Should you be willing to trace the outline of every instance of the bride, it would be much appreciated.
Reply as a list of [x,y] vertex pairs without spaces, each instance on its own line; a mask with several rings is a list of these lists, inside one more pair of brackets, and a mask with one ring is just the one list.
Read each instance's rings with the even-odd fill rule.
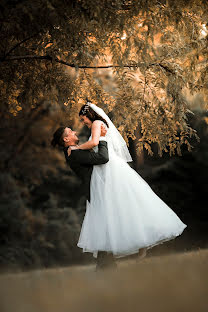
[[87,206],[77,246],[83,249],[83,252],[91,252],[96,259],[99,250],[112,253],[115,258],[117,258],[137,253],[146,254],[146,250],[166,241],[173,239],[182,233],[187,226],[179,218],[153,191],[144,179],[133,169],[127,164],[132,160],[126,144],[119,132],[104,111],[94,104],[87,102],[87,104],[83,105],[79,113],[80,119],[87,127],[91,129],[91,135],[88,141],[76,148],[84,150],[93,149],[97,151],[101,130],[103,124],[107,129],[106,139],[108,143],[109,160],[106,164],[94,166],[91,178],[90,190],[91,194],[90,202],[87,201]]

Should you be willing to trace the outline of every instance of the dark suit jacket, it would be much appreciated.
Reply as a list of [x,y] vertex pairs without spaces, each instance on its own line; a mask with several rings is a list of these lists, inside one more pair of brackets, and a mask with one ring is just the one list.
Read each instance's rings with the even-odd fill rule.
[[107,163],[109,160],[107,142],[105,141],[100,141],[98,147],[98,152],[94,152],[93,150],[72,150],[70,155],[69,157],[67,153],[68,147],[63,148],[66,160],[67,163],[76,174],[81,178],[87,198],[90,202],[90,184],[91,176],[93,168],[93,165],[98,165]]

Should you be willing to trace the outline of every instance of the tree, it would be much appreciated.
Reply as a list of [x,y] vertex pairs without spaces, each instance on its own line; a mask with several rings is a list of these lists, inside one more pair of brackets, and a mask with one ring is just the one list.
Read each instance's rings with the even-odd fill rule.
[[[187,115],[191,112],[184,94],[187,89],[191,92],[200,92],[207,98],[207,70],[208,40],[206,24],[208,12],[207,0],[184,1],[171,0],[167,1],[125,0],[73,0],[13,1],[3,0],[0,5],[1,13],[0,51],[1,119],[4,124],[9,120],[15,123],[21,116],[30,123],[36,111],[51,110],[58,105],[62,111],[70,113],[70,120],[74,117],[87,97],[110,113],[115,124],[127,140],[128,137],[135,138],[135,130],[139,128],[142,135],[137,146],[141,152],[145,147],[151,155],[151,142],[157,142],[159,155],[164,151],[174,154],[175,150],[180,154],[180,145],[185,144],[191,149],[189,138],[197,135],[187,122]],[[110,86],[98,76],[100,70],[105,71]]]

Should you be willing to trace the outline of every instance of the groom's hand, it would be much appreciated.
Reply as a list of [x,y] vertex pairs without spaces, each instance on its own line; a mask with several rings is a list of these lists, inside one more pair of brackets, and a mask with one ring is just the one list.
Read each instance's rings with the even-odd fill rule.
[[105,136],[107,132],[107,130],[103,124],[101,126],[101,136]]

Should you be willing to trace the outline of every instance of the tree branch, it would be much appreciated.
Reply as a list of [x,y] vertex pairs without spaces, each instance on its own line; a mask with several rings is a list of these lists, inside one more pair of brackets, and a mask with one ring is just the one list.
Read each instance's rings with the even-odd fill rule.
[[[98,69],[117,68],[139,68],[140,65],[144,65],[144,63],[135,63],[123,65],[124,66],[118,65],[112,65],[114,64],[106,65],[94,66],[80,65],[76,65],[72,63],[69,63],[60,59],[56,57],[53,57],[49,55],[37,56],[39,55],[26,55],[22,56],[11,56],[6,58],[2,57],[0,57],[0,62],[10,61],[21,60],[31,60],[35,59],[44,60],[50,60],[48,61],[59,63],[73,68],[88,69]],[[165,65],[160,62],[156,63],[151,63],[147,65],[147,68],[154,66],[159,66],[168,72],[172,74],[175,74],[175,72],[171,69],[166,66],[168,65]]]
[[19,42],[15,45],[5,54],[3,58],[4,60],[6,59],[8,55],[10,55],[12,51],[13,51],[22,44],[27,41],[39,34],[39,33],[40,32],[36,33],[26,38]]
[[69,63],[65,61],[61,60],[56,57],[53,57],[49,55],[40,56],[32,55],[26,55],[24,56],[13,56],[5,58],[4,57],[0,57],[0,61],[3,62],[8,61],[23,60],[30,59],[49,60],[49,61],[58,63],[74,68],[91,69],[108,68],[112,68],[129,67],[127,68],[136,67],[134,68],[138,67],[138,64],[130,64],[121,66],[119,65],[110,65],[92,66],[80,65],[76,65],[72,63]]

